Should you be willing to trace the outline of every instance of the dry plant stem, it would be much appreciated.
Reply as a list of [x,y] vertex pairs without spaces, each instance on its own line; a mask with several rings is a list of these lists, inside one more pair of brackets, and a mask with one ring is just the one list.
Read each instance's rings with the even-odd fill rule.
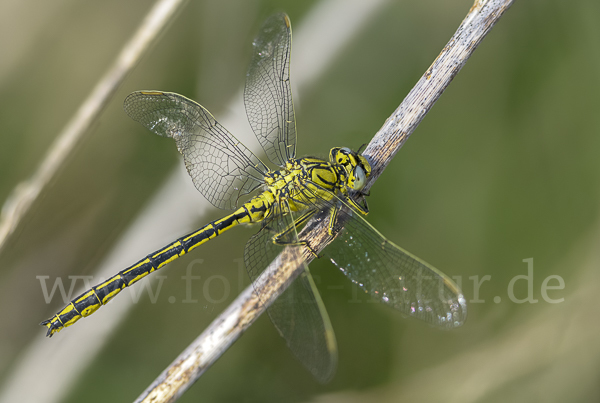
[[28,180],[17,185],[3,207],[0,219],[0,251],[41,192],[54,176],[78,143],[83,139],[84,134],[89,133],[89,128],[102,111],[128,73],[136,64],[177,11],[187,0],[158,0],[154,5],[132,37],[125,45],[116,59],[53,143],[34,175]]
[[[290,252],[285,251],[267,268],[253,286],[248,287],[138,398],[135,402],[173,402],[215,362],[229,347],[264,311],[268,305],[280,295],[302,270],[302,265],[293,264],[284,256]],[[373,183],[440,96],[474,51],[478,45],[514,0],[477,0],[456,32],[437,58],[396,110],[375,136],[365,150],[364,154],[372,165],[373,171],[367,189]],[[309,223],[299,237],[311,240],[310,247],[314,250],[321,251],[331,240],[327,233],[327,219],[314,225]],[[313,259],[312,254],[304,251],[307,263]],[[254,290],[262,295],[260,304]]]
[[463,66],[479,44],[494,25],[513,2],[513,0],[475,0],[474,4],[456,32],[429,68],[405,98],[401,104],[387,120],[371,141],[363,153],[372,166],[372,174],[365,189],[369,189],[416,127]]

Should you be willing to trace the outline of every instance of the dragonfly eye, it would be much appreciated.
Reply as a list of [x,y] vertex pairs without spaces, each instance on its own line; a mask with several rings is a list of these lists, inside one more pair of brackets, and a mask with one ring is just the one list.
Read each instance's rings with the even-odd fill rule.
[[352,189],[357,191],[362,189],[365,186],[366,182],[366,176],[365,172],[361,166],[356,166],[352,173],[352,174],[349,179],[349,185]]

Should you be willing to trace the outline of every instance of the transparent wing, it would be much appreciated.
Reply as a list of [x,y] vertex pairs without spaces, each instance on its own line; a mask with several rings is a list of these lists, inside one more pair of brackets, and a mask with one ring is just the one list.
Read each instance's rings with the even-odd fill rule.
[[296,149],[296,128],[290,82],[291,27],[289,19],[286,14],[276,14],[267,19],[262,27],[258,36],[253,43],[254,53],[247,75],[244,96],[246,111],[251,126],[261,145],[265,151],[270,161],[282,167],[288,159],[295,157]]
[[[306,264],[304,262],[304,271],[267,310],[269,317],[295,356],[313,375],[318,380],[324,383],[330,380],[335,371],[337,363],[337,347],[334,333],[327,312]],[[281,205],[274,204],[272,214],[265,221],[263,228],[248,241],[245,250],[245,261],[250,278],[254,282],[262,272],[282,251],[284,247],[273,243],[273,237],[288,230],[285,236],[281,237],[281,241],[291,244],[284,255],[288,258],[298,260],[302,259],[301,249],[292,245],[297,244],[297,235],[293,225],[293,219],[291,214],[283,214],[288,211],[287,202],[283,201]]]
[[382,302],[409,316],[415,317],[438,327],[450,328],[462,325],[467,315],[466,302],[458,286],[446,275],[429,264],[389,241],[355,211],[335,195],[332,200],[315,199],[315,208],[319,208],[321,214],[335,210],[337,214],[333,231],[339,235],[324,249],[323,254],[333,262],[345,275],[373,298]]
[[125,112],[134,120],[139,122],[153,132],[159,135],[173,138],[176,142],[179,152],[183,155],[186,167],[195,186],[211,204],[219,208],[226,209],[235,209],[240,197],[251,192],[262,184],[267,167],[247,148],[222,126],[215,119],[209,111],[197,103],[181,95],[174,93],[150,91],[138,91],[130,94],[124,101]]

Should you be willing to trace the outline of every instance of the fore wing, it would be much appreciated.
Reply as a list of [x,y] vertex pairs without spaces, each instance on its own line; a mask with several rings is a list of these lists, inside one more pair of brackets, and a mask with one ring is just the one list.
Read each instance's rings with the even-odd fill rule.
[[289,19],[286,14],[276,14],[267,19],[262,27],[258,36],[253,43],[254,53],[247,75],[244,96],[247,115],[251,126],[261,145],[265,151],[270,161],[282,167],[288,159],[296,157],[296,130],[290,80],[291,27]]
[[391,242],[381,234],[345,202],[336,196],[329,201],[315,197],[314,208],[322,214],[335,210],[337,213],[333,228],[334,232],[337,236],[322,252],[328,258],[355,284],[374,299],[384,303],[409,316],[418,318],[438,327],[451,328],[462,325],[466,319],[467,311],[466,303],[460,289],[452,279],[431,265]]

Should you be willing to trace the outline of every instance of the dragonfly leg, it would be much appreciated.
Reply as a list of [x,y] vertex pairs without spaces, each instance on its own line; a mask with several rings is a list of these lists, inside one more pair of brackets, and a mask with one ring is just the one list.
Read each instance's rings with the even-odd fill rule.
[[363,203],[364,204],[360,204],[352,198],[346,188],[339,189],[344,196],[344,200],[363,215],[367,215],[369,211],[367,203],[365,196],[368,196],[368,193],[357,192]]
[[315,250],[311,248],[307,241],[301,240],[290,241],[290,234],[306,223],[315,213],[314,210],[309,210],[294,220],[293,224],[292,224],[287,228],[283,231],[273,237],[273,243],[278,245],[282,245],[303,246],[309,250],[314,256],[318,258],[320,257]]
[[281,232],[277,234],[273,237],[273,243],[281,245],[292,245],[297,244],[304,245],[304,243],[298,241],[294,242],[287,241],[286,238],[290,239],[289,238],[290,234],[306,223],[314,214],[315,211],[309,210],[294,220],[293,224]]
[[[329,223],[328,230],[330,236],[334,236],[336,232],[335,227],[339,210],[340,212],[340,206],[335,205],[331,207],[331,211]],[[347,196],[346,200],[348,203],[362,214],[367,215],[369,211],[368,206],[363,194],[362,196],[361,194],[364,205],[359,204],[351,198]]]
[[367,215],[369,212],[366,196],[369,196],[369,193],[371,192],[363,193],[361,191],[360,196],[363,203],[362,205],[361,205],[357,203],[357,205],[361,207],[359,210],[362,214]]
[[277,235],[273,238],[273,242],[278,245],[287,246],[285,245],[298,246],[302,246],[304,247],[312,254],[317,258],[323,257],[320,255],[311,247],[307,241],[303,240],[299,240],[295,242],[283,241],[277,239]]

